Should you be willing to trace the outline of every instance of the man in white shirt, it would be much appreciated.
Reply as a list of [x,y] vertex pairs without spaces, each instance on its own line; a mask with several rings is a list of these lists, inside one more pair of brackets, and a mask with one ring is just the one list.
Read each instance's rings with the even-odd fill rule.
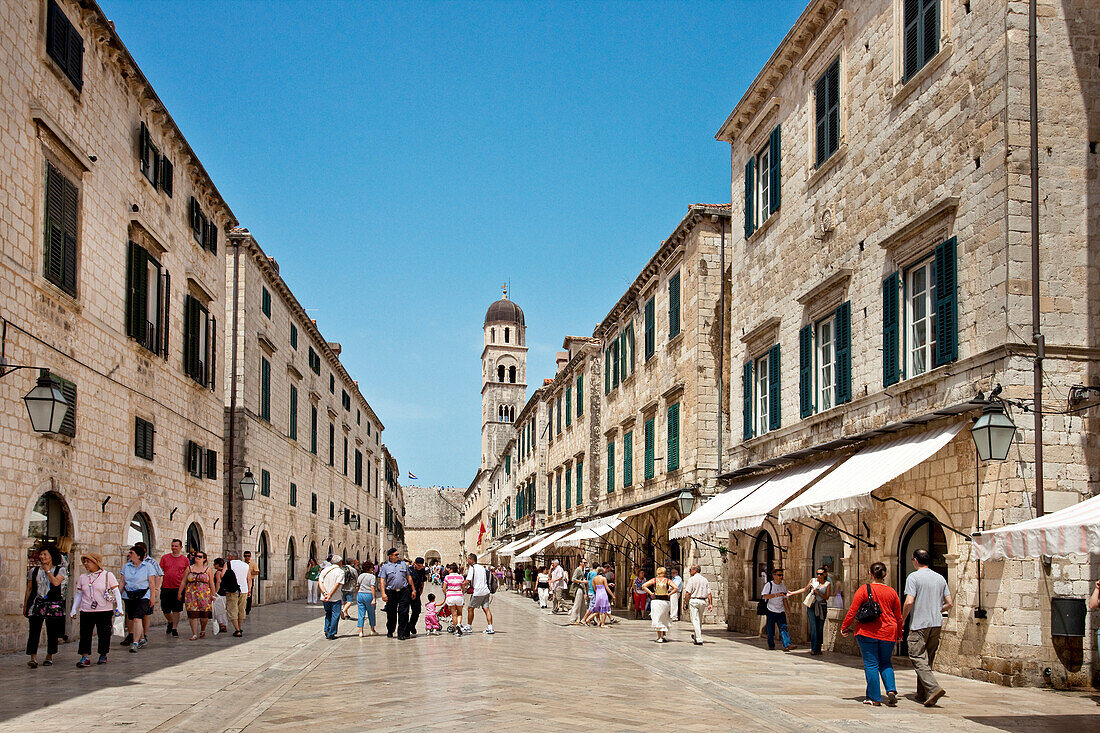
[[470,593],[467,612],[467,624],[463,630],[466,633],[471,633],[475,609],[481,608],[484,612],[487,626],[483,633],[490,635],[494,633],[492,614],[489,607],[492,598],[487,568],[477,563],[477,555],[471,552],[468,556],[468,568],[466,576],[466,585]]
[[550,588],[553,594],[553,613],[557,615],[564,605],[564,595],[568,581],[566,573],[560,565],[559,560],[552,560],[550,576]]
[[778,626],[784,651],[789,652],[792,648],[787,624],[786,605],[788,590],[784,584],[784,570],[777,568],[772,572],[772,580],[766,583],[762,590],[761,598],[767,600],[766,623],[766,632],[768,649],[775,650],[775,630]]
[[674,589],[670,598],[670,621],[679,621],[681,601],[681,597],[684,581],[680,573],[680,568],[674,565],[671,570],[671,582]]
[[711,589],[709,583],[705,577],[701,575],[701,569],[699,565],[690,565],[689,570],[689,578],[683,587],[683,595],[687,601],[689,613],[694,630],[692,640],[695,645],[701,645],[701,631],[702,615],[704,610],[708,612],[713,610]]
[[241,637],[243,633],[242,626],[247,614],[246,608],[248,595],[252,592],[252,578],[249,565],[237,557],[236,553],[230,553],[227,572],[232,572],[237,580],[238,592],[226,592],[226,604],[228,620],[232,623],[235,629],[233,637]]
[[336,638],[342,602],[342,587],[346,577],[341,556],[333,556],[329,565],[322,570],[318,580],[324,612],[324,634],[327,639],[331,640]]

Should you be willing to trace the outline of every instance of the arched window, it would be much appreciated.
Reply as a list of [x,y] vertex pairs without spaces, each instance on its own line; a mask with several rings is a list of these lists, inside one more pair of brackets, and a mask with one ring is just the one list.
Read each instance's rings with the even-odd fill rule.
[[39,497],[32,511],[28,529],[28,537],[46,541],[56,542],[60,537],[71,536],[71,529],[70,515],[64,500],[61,496],[53,492],[47,492]]
[[509,383],[516,383],[516,367],[511,365],[508,369]]
[[509,406],[509,422],[514,422],[515,418],[515,406],[513,405],[514,406]]
[[296,556],[294,539],[291,537],[288,541],[286,556],[286,579],[289,581],[295,579],[295,572]]
[[505,327],[504,332],[504,343],[509,343],[510,341],[510,329],[507,327]]
[[311,541],[309,549],[309,558],[316,562],[318,558],[317,555],[317,546],[315,541]]
[[773,541],[769,533],[765,530],[760,532],[755,542],[752,555],[753,561],[752,571],[753,575],[753,599],[759,599],[764,586],[771,578],[774,567],[774,554],[775,550]]
[[903,592],[906,578],[913,571],[912,562],[913,552],[918,549],[926,549],[931,555],[931,569],[939,573],[946,579],[948,578],[948,568],[945,556],[948,550],[946,537],[943,528],[933,515],[914,514],[907,522],[901,536],[898,554],[898,565],[895,584],[900,596]]
[[499,365],[497,370],[498,376],[498,382],[502,383],[505,382],[505,377],[506,371],[504,365]]
[[495,328],[491,328],[490,331],[490,337],[491,343],[495,343]]
[[202,551],[202,533],[197,523],[192,522],[188,527],[186,533],[186,540],[185,548],[188,554]]
[[150,557],[154,555],[154,539],[150,521],[148,517],[145,513],[139,512],[132,517],[126,532],[126,545],[133,545],[139,542],[144,542],[149,552]]
[[258,579],[266,581],[269,577],[268,569],[269,551],[269,546],[266,532],[261,532],[258,543],[256,556],[257,568],[259,572]]
[[818,529],[814,537],[812,554],[813,566],[811,573],[816,573],[817,568],[824,566],[828,568],[830,578],[834,584],[833,593],[841,589],[844,578],[844,542],[834,527],[823,523]]

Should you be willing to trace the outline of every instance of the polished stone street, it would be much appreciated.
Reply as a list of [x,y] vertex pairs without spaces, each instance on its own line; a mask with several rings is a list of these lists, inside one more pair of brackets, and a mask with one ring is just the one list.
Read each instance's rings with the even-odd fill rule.
[[166,640],[162,627],[150,633],[151,646],[135,655],[115,646],[107,666],[76,670],[75,644],[63,645],[55,666],[28,670],[21,654],[0,658],[4,705],[0,711],[0,730],[272,731],[277,730],[525,730],[565,726],[577,730],[729,730],[794,731],[823,730],[1073,731],[1093,728],[1100,715],[1099,700],[1086,694],[1007,688],[946,676],[941,680],[949,694],[936,709],[926,709],[911,700],[916,677],[908,668],[897,671],[903,698],[896,709],[860,705],[864,682],[858,660],[837,654],[811,659],[803,649],[790,654],[767,651],[761,640],[710,628],[705,646],[689,644],[690,624],[677,624],[670,644],[655,644],[647,621],[622,621],[605,630],[567,627],[564,616],[553,616],[512,593],[501,591],[493,601],[497,635],[421,637],[402,643],[382,637],[356,639],[354,623],[342,622],[338,641],[326,641],[321,634],[320,610],[297,602],[254,609],[243,641],[223,635],[198,641]]

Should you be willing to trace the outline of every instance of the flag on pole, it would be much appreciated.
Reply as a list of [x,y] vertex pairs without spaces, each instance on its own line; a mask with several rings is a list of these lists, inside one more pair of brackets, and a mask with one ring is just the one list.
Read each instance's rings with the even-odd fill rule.
[[477,544],[479,547],[482,543],[482,540],[487,531],[484,522],[481,522],[480,525],[479,532],[477,540]]
[[408,474],[408,478],[412,480],[418,480],[416,476],[410,472]]

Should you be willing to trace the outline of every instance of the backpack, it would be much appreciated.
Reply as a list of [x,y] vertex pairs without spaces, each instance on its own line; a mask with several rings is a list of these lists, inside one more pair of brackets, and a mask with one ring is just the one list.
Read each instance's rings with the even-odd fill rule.
[[240,592],[240,587],[236,575],[228,563],[222,577],[218,591],[218,595],[223,596],[230,592]]
[[486,582],[491,595],[497,592],[499,584],[499,580],[496,575],[486,567],[484,568],[487,577]]
[[866,584],[867,599],[862,602],[855,615],[855,620],[862,624],[867,624],[872,623],[880,618],[882,611],[881,605],[874,599],[871,589],[870,584]]

